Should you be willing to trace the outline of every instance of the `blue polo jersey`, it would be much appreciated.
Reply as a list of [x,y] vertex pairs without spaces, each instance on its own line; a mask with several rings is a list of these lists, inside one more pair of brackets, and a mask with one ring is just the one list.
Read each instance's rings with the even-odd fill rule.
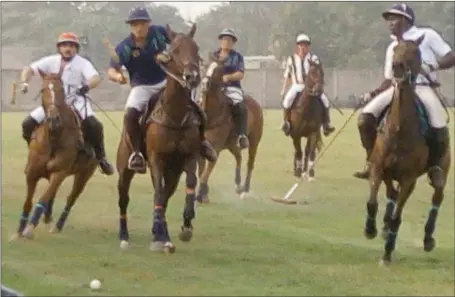
[[[225,69],[224,75],[225,74],[231,74],[237,72],[244,72],[245,70],[244,63],[244,59],[242,55],[238,52],[232,49],[229,53],[227,58],[224,63]],[[229,86],[241,88],[241,84],[240,81],[230,81],[224,86],[231,87]],[[213,54],[217,57],[219,57],[220,49],[219,49],[213,52]]]
[[136,46],[132,35],[128,36],[115,47],[115,51],[119,59],[118,63],[111,58],[110,61],[110,67],[120,69],[122,65],[127,69],[130,79],[130,83],[132,87],[139,85],[154,85],[161,82],[166,78],[166,74],[160,67],[155,60],[155,55],[166,49],[166,44],[170,44],[170,41],[167,36],[164,27],[154,25],[150,26],[147,34],[145,47],[141,48]]

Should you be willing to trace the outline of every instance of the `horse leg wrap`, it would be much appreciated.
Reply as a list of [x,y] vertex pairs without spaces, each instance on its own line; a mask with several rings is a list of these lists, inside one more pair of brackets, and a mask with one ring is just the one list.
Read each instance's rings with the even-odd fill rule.
[[22,123],[22,135],[24,139],[29,144],[31,140],[31,137],[34,131],[38,125],[39,123],[34,120],[31,116],[27,116]]
[[38,202],[35,207],[33,215],[30,221],[30,224],[34,225],[32,226],[37,226],[40,218],[45,211],[47,207],[47,203],[39,202]]
[[184,226],[188,228],[192,228],[191,221],[195,218],[195,214],[194,205],[196,197],[194,193],[190,193],[192,194],[186,194],[185,202],[185,206],[183,214]]
[[22,214],[19,222],[19,226],[17,231],[20,235],[22,233],[26,226],[28,221],[29,214],[23,213]]
[[166,242],[170,240],[167,225],[164,214],[164,210],[162,209],[155,209],[154,214],[153,225],[152,229],[153,241]]
[[437,216],[438,216],[439,206],[432,205],[429,214],[427,221],[425,225],[425,239],[430,238],[431,238],[433,233],[434,233]]

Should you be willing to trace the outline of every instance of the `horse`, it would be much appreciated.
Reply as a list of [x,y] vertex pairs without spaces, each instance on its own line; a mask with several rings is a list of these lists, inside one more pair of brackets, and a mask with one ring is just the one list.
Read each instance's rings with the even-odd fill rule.
[[[61,231],[73,206],[97,168],[98,164],[94,154],[93,148],[84,142],[81,127],[81,119],[77,112],[65,102],[64,86],[60,74],[47,74],[40,70],[38,71],[43,81],[41,91],[41,102],[46,115],[46,121],[37,127],[28,146],[28,158],[25,170],[27,189],[26,199],[23,206],[23,210],[17,231],[13,236],[12,240],[23,237],[30,239],[34,238],[34,230],[44,212],[44,223],[51,223],[54,199],[63,181],[69,176],[74,175],[72,190],[67,197],[66,205],[57,222],[50,230],[53,234]],[[49,184],[46,190],[37,203],[30,221],[29,217],[32,207],[32,202],[38,181],[43,178],[47,179]]]
[[[316,157],[316,153],[320,151],[323,145],[321,132],[321,128],[323,121],[323,106],[319,98],[323,93],[324,81],[324,74],[323,67],[321,62],[315,62],[309,59],[309,68],[308,73],[305,78],[305,87],[303,91],[297,95],[297,99],[293,103],[290,110],[290,135],[292,139],[295,152],[293,164],[294,176],[301,178],[303,172],[308,177],[309,181],[314,180],[315,175],[314,162]],[[302,169],[302,156],[301,137],[307,138],[303,165]]]
[[[212,144],[218,155],[223,149],[228,149],[235,158],[236,162],[234,184],[235,182],[235,192],[243,197],[247,196],[251,187],[251,179],[254,168],[255,160],[260,141],[262,137],[264,122],[262,109],[259,103],[251,95],[245,95],[245,104],[248,110],[248,115],[247,136],[249,140],[247,172],[243,187],[241,184],[241,174],[242,156],[241,151],[236,144],[236,137],[231,109],[232,103],[223,93],[223,85],[222,76],[224,72],[223,62],[214,56],[210,56],[209,61],[218,64],[214,70],[210,78],[206,77],[208,79],[206,88],[203,92],[202,99],[200,103],[201,107],[206,111],[207,117],[207,126],[205,134],[206,139]],[[198,171],[200,182],[198,193],[196,198],[199,203],[206,203],[210,202],[208,197],[209,191],[208,180],[217,162],[209,162],[207,167],[204,158],[199,158],[198,163]]]
[[[414,90],[414,81],[420,71],[421,61],[419,46],[425,36],[421,36],[417,41],[398,39],[398,43],[394,50],[393,58],[394,86],[394,92],[392,101],[381,122],[379,130],[370,159],[372,165],[369,179],[370,193],[366,206],[367,210],[367,218],[365,224],[364,234],[369,240],[377,236],[376,221],[378,206],[377,198],[379,189],[382,182],[386,185],[387,202],[383,219],[384,226],[381,234],[385,241],[385,250],[380,263],[388,266],[391,262],[398,232],[402,219],[402,214],[405,204],[415,188],[417,179],[428,170],[428,158],[429,152],[425,135],[428,131],[428,120],[421,121],[424,116],[423,107]],[[433,235],[438,211],[444,197],[444,185],[441,189],[434,187],[432,199],[432,204],[425,227],[425,233],[423,243],[425,252],[431,252],[435,247],[435,241]],[[446,180],[449,171],[450,163],[450,146],[448,140],[447,143],[443,170]],[[398,182],[398,187],[394,188],[394,181]]]
[[[163,91],[158,96],[158,101],[152,110],[149,105],[141,118],[142,150],[148,164],[154,189],[154,205],[151,250],[159,252],[171,253],[175,252],[175,246],[171,241],[165,216],[169,199],[175,192],[182,173],[186,171],[186,195],[183,216],[183,224],[179,236],[180,240],[186,242],[191,240],[193,227],[192,222],[195,216],[195,189],[197,185],[196,167],[201,147],[201,137],[198,126],[200,122],[192,105],[192,91],[200,84],[199,47],[193,39],[196,32],[196,27],[194,23],[188,34],[176,33],[167,24],[166,33],[171,42],[169,52],[171,59],[163,68],[167,75],[167,82]],[[127,226],[127,210],[130,198],[129,191],[135,172],[128,168],[128,158],[132,151],[131,142],[124,126],[117,152],[117,170],[119,174],[118,185],[118,202],[120,213],[120,226],[119,230],[120,248],[125,250],[129,245],[129,232]]]

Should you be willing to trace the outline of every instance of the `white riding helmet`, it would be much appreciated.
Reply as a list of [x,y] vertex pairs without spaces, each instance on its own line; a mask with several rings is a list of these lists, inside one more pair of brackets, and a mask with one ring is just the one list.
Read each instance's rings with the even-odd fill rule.
[[311,44],[311,40],[308,35],[302,33],[298,35],[296,39],[296,43],[298,44],[299,43],[306,43]]
[[237,37],[233,29],[226,28],[224,29],[223,29],[220,34],[219,32],[218,39],[220,39],[225,36],[228,36],[232,38],[234,42],[237,42]]

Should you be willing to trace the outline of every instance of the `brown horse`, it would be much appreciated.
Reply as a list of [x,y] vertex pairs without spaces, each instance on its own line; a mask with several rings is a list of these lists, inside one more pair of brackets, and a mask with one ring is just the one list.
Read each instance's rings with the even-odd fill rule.
[[[36,129],[28,147],[28,158],[25,170],[27,189],[26,199],[23,206],[23,212],[19,223],[19,227],[13,239],[23,236],[27,238],[33,238],[35,228],[44,212],[44,222],[49,224],[52,220],[52,209],[55,196],[60,186],[67,176],[74,175],[73,187],[67,198],[66,206],[55,226],[51,229],[51,233],[61,231],[71,210],[77,199],[83,191],[88,181],[92,176],[98,164],[94,157],[93,148],[88,148],[84,150],[91,152],[91,156],[80,149],[83,142],[80,119],[76,112],[66,103],[63,85],[60,74],[46,74],[39,70],[43,82],[41,92],[42,105],[46,115],[46,121]],[[32,201],[38,181],[42,178],[49,179],[49,184],[44,194],[38,200],[32,218],[28,221],[29,216],[32,206]]]
[[[385,252],[380,263],[390,264],[398,232],[401,222],[402,213],[404,206],[414,189],[418,178],[428,170],[428,149],[425,135],[428,129],[428,125],[421,122],[423,108],[414,90],[414,82],[417,75],[420,71],[421,61],[419,46],[425,36],[421,36],[417,41],[400,40],[394,50],[393,65],[395,90],[390,108],[387,113],[378,134],[370,159],[372,164],[371,173],[369,178],[370,194],[367,204],[367,216],[364,233],[367,238],[372,239],[377,235],[376,218],[378,207],[377,197],[380,186],[384,180],[388,200],[383,220],[384,225],[382,234],[386,242],[385,247]],[[425,227],[424,250],[428,252],[433,250],[435,246],[433,235],[438,211],[443,199],[444,187],[435,188],[432,200],[432,206]],[[446,179],[448,174],[450,165],[450,154],[449,141],[447,141],[444,166],[442,166]],[[393,181],[398,182],[398,189],[394,187]]]
[[[145,111],[141,127],[144,136],[143,153],[147,160],[150,169],[154,190],[154,207],[151,250],[165,252],[175,252],[175,247],[170,240],[165,214],[169,199],[175,192],[182,173],[186,171],[186,197],[183,215],[183,225],[179,238],[183,241],[190,241],[192,234],[192,221],[195,216],[194,204],[195,200],[195,189],[197,185],[196,167],[201,147],[201,136],[199,130],[199,119],[195,113],[192,101],[192,91],[200,84],[199,49],[193,38],[197,29],[194,24],[188,34],[176,33],[167,25],[166,33],[171,41],[170,50],[171,61],[164,67],[167,74],[167,83],[165,88],[159,95],[158,102],[152,111]],[[129,234],[127,226],[127,209],[129,202],[129,190],[131,182],[134,176],[134,172],[128,168],[128,158],[132,150],[131,142],[124,128],[123,130],[117,153],[117,169],[119,173],[118,188],[119,198],[118,203],[120,210],[120,225],[119,236],[121,249],[128,247]]]
[[[203,92],[203,97],[201,105],[206,112],[208,120],[208,125],[205,134],[206,139],[210,142],[218,154],[224,149],[228,149],[235,158],[236,162],[235,175],[235,189],[236,193],[244,197],[249,193],[252,174],[258,147],[262,136],[264,123],[262,109],[258,102],[249,95],[245,95],[244,101],[248,111],[247,137],[249,141],[247,170],[247,174],[243,186],[241,186],[241,173],[242,157],[240,148],[236,144],[236,135],[233,122],[231,109],[232,103],[224,94],[222,76],[224,72],[223,61],[219,61],[216,57],[210,57],[211,62],[218,64],[210,77],[205,77],[208,79],[206,88]],[[207,167],[205,159],[200,158],[198,162],[200,185],[196,199],[200,202],[209,202],[208,194],[209,192],[208,180],[217,162],[209,162]]]
[[[294,176],[301,177],[303,172],[307,176],[310,181],[314,179],[315,171],[313,166],[317,151],[321,150],[322,144],[321,128],[323,121],[323,106],[319,98],[323,93],[324,81],[324,72],[321,62],[315,62],[309,59],[309,71],[305,78],[305,89],[297,97],[290,111],[290,125],[291,123],[290,135],[293,141],[295,151],[294,156]],[[302,156],[301,137],[307,138],[303,167],[302,164]]]

